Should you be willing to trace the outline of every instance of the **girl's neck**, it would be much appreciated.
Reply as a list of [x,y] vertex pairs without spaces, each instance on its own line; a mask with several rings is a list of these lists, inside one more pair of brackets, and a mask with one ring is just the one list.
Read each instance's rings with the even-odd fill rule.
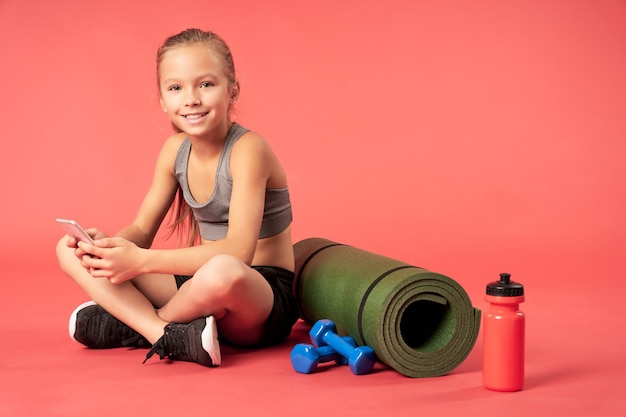
[[217,127],[205,135],[199,136],[187,135],[192,145],[195,154],[200,157],[206,156],[211,157],[221,152],[229,131],[234,123],[227,121],[226,122]]

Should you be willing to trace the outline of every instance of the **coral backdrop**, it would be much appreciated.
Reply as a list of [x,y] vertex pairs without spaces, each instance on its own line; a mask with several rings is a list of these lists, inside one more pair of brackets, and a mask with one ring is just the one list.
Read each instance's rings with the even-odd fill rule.
[[243,89],[237,112],[238,121],[268,138],[289,172],[295,215],[294,238],[326,237],[450,274],[481,294],[482,284],[506,269],[520,280],[538,287],[573,282],[583,286],[624,269],[626,193],[625,143],[626,131],[626,5],[621,1],[439,2],[434,1],[346,2],[199,2],[178,6],[168,2],[84,2],[65,0],[57,2],[0,1],[0,78],[3,83],[0,124],[4,146],[0,168],[4,200],[0,225],[3,262],[54,265],[53,246],[60,233],[54,217],[74,217],[86,226],[97,226],[111,233],[131,220],[150,181],[156,155],[171,129],[159,108],[155,77],[155,50],[166,36],[192,26],[215,30],[230,43]]
[[[7,349],[5,372],[27,369],[29,351],[18,347],[30,340],[60,350],[63,361],[77,354],[64,333],[65,317],[84,297],[57,268],[53,249],[61,233],[54,217],[69,217],[112,233],[131,221],[151,178],[156,155],[171,129],[159,107],[155,76],[155,51],[164,38],[191,26],[221,33],[233,49],[242,89],[236,120],[268,138],[289,174],[294,213],[293,238],[324,237],[421,266],[454,278],[467,290],[475,305],[484,309],[483,286],[505,271],[526,285],[528,401],[518,396],[519,415],[530,415],[549,391],[551,405],[565,405],[586,415],[623,407],[624,328],[626,221],[626,2],[618,0],[439,1],[435,0],[205,1],[145,1],[0,0],[0,110],[2,203],[0,253],[5,290],[0,299],[0,327],[15,335]],[[480,390],[480,340],[460,380]],[[42,379],[36,389],[42,397],[55,387]],[[15,399],[6,391],[16,410],[29,405]],[[438,382],[447,390],[452,379]],[[56,335],[43,343],[39,336]],[[461,390],[455,401],[467,399]]]

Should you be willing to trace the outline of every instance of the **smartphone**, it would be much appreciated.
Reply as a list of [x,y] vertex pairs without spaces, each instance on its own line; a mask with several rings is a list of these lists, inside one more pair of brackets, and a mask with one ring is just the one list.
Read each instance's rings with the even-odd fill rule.
[[79,223],[73,220],[65,219],[61,218],[57,218],[56,220],[58,224],[62,227],[67,234],[77,239],[78,240],[92,244],[94,243],[90,235],[81,227]]

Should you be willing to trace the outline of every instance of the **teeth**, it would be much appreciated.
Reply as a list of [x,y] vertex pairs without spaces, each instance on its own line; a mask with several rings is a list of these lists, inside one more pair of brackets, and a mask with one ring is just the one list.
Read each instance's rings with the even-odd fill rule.
[[203,113],[201,114],[194,114],[184,115],[183,117],[190,119],[198,119],[202,117],[208,113]]

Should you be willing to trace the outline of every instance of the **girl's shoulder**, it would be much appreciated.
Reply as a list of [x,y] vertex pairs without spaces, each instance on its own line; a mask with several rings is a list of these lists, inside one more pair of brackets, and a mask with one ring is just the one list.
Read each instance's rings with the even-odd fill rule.
[[180,147],[187,137],[186,134],[181,132],[182,133],[177,133],[172,135],[168,138],[166,140],[163,147],[172,148],[178,149]]
[[233,152],[241,154],[242,153],[254,153],[252,154],[264,153],[270,150],[270,146],[268,142],[264,137],[257,133],[251,130],[247,130],[246,132],[242,134],[233,147]]
[[178,133],[173,135],[166,139],[162,147],[161,153],[170,157],[175,158],[181,146],[187,138],[184,133]]
[[186,138],[186,134],[175,134],[166,139],[163,144],[158,157],[157,164],[162,169],[173,172],[174,166],[180,149],[182,145]]
[[282,175],[282,167],[277,157],[269,143],[263,136],[253,131],[248,131],[234,144],[232,151],[232,156],[230,159],[231,174],[242,173],[246,175],[257,170],[257,172],[263,172],[268,176],[278,176]]

